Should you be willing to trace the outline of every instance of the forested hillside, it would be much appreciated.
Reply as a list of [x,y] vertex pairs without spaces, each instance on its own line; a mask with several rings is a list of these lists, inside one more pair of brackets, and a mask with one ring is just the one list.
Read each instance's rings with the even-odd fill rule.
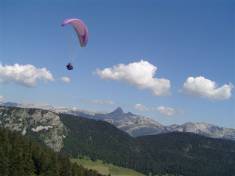
[[156,135],[141,137],[137,138],[138,141],[145,149],[154,159],[155,163],[152,168],[154,172],[158,172],[162,173],[166,172],[171,173],[176,173],[181,175],[190,176],[231,176],[235,175],[235,143],[234,141],[218,139],[213,139],[197,135],[190,133],[179,133],[176,132],[172,133]]
[[64,142],[63,152],[67,153],[76,158],[80,155],[89,156],[92,160],[99,159],[121,166],[134,169],[140,172],[147,174],[151,173],[156,174],[169,174],[189,176],[231,176],[235,175],[235,142],[233,141],[218,139],[213,139],[190,133],[171,133],[134,138],[105,122],[87,119],[70,115],[64,115],[60,115],[62,121],[69,128],[68,135]]
[[89,156],[93,160],[97,159],[101,159],[107,162],[115,164],[120,166],[133,168],[133,169],[142,167],[138,164],[143,162],[142,160],[146,161],[151,160],[147,153],[145,156],[144,148],[136,143],[136,139],[131,137],[126,133],[118,129],[114,126],[106,122],[87,119],[65,114],[60,115],[62,121],[68,128],[68,135],[64,141],[64,147],[62,151],[74,157],[78,157],[78,155],[82,155]]
[[[134,138],[109,123],[102,121],[89,119],[78,116],[54,113],[47,110],[14,108],[3,109],[0,118],[1,126],[20,133],[26,137],[13,133],[2,129],[0,155],[1,162],[0,166],[3,176],[14,175],[19,175],[31,173],[38,175],[58,174],[63,175],[76,174],[76,172],[83,172],[80,174],[92,174],[97,175],[97,173],[83,169],[82,167],[71,164],[68,158],[54,153],[52,149],[56,151],[61,148],[60,153],[63,153],[75,159],[81,156],[86,156],[93,160],[101,160],[106,163],[111,163],[115,165],[133,169],[147,175],[150,173],[155,174],[165,174],[191,176],[231,176],[235,175],[235,142],[230,140],[214,139],[190,133],[173,133],[163,134]],[[45,146],[39,146],[30,139],[39,142]],[[64,174],[65,170],[69,172]],[[49,150],[46,146],[51,147]]]
[[24,137],[17,133],[9,131],[10,130],[0,128],[0,176],[34,176],[38,175],[39,176],[102,176],[95,171],[85,169],[81,166],[70,162],[69,158],[60,154],[55,153],[50,149],[33,142],[28,138]]

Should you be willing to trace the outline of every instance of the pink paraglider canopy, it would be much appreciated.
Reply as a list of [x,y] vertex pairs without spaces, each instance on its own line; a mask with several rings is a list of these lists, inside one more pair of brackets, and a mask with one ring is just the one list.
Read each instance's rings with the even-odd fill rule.
[[72,19],[68,19],[64,20],[62,24],[60,25],[63,26],[64,26],[68,24],[72,25],[75,31],[76,32],[80,42],[80,46],[83,47],[85,47],[87,45],[88,39],[88,31],[87,27],[83,21],[79,19],[75,19],[76,18]]

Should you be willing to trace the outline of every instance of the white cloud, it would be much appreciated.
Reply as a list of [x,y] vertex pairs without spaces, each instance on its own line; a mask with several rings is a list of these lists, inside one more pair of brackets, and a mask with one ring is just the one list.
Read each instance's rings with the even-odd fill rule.
[[111,100],[104,100],[98,99],[95,99],[91,100],[82,100],[83,102],[91,104],[104,105],[114,105],[115,103]]
[[219,88],[215,82],[205,78],[201,76],[197,77],[188,77],[186,81],[184,82],[183,86],[183,90],[187,93],[198,96],[203,97],[205,97],[209,99],[218,100],[223,100],[231,98],[233,86],[232,84],[225,84]]
[[158,112],[166,116],[171,116],[175,115],[179,113],[179,111],[173,108],[169,107],[162,106],[156,107],[148,107],[142,104],[135,104],[134,107],[134,109],[138,110],[136,111],[149,112]]
[[65,83],[70,83],[71,82],[71,78],[66,76],[62,76],[64,77],[61,77],[61,81]]
[[149,110],[145,105],[141,104],[136,104],[134,105],[134,109],[135,109],[139,111],[148,111]]
[[141,89],[148,89],[152,91],[154,95],[159,96],[166,95],[169,93],[170,85],[170,81],[167,79],[154,77],[157,70],[157,67],[153,65],[147,61],[142,60],[138,62],[133,62],[126,65],[122,64],[116,65],[111,68],[98,69],[96,70],[96,74],[103,79],[112,80],[117,80],[124,81],[137,87]]
[[166,116],[172,116],[176,114],[177,114],[177,110],[174,109],[174,108],[162,106],[158,106],[160,107],[157,107],[157,111]]
[[0,102],[3,102],[5,98],[2,96],[0,96]]
[[20,84],[24,86],[31,87],[36,86],[38,80],[47,81],[53,81],[54,79],[52,74],[45,68],[37,68],[34,66],[29,64],[23,65],[18,64],[10,65],[1,65],[0,63],[0,83],[13,83]]

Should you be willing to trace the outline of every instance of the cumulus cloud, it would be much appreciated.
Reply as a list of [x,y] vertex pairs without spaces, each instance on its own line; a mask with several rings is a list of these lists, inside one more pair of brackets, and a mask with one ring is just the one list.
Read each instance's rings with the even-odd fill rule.
[[175,115],[179,113],[179,111],[171,107],[162,106],[156,107],[148,107],[142,104],[138,104],[140,103],[134,105],[134,109],[138,110],[136,111],[149,112],[158,112],[166,116],[171,116]]
[[62,76],[64,77],[61,77],[61,81],[65,83],[70,83],[71,82],[71,78],[66,76]]
[[170,107],[160,106],[158,108],[157,106],[157,111],[166,116],[172,116],[176,114],[177,114],[177,110],[173,108]]
[[148,111],[149,110],[145,105],[141,104],[136,104],[134,105],[134,109],[135,109],[139,111]]
[[110,80],[115,80],[124,81],[137,87],[141,89],[148,89],[152,91],[154,95],[159,96],[166,95],[169,93],[170,85],[170,81],[167,79],[154,77],[157,70],[157,67],[153,65],[147,61],[142,60],[138,62],[134,62],[127,64],[128,65],[122,64],[116,65],[110,68],[98,69],[97,68],[96,73],[100,78]]
[[20,84],[24,86],[31,87],[36,86],[38,80],[46,81],[53,81],[54,79],[52,74],[45,68],[37,68],[34,66],[29,64],[23,65],[17,64],[13,64],[15,65],[0,65],[0,83],[13,83]]
[[81,100],[84,102],[90,104],[105,105],[114,105],[115,103],[111,100],[106,100],[98,99],[95,99],[91,100]]
[[219,87],[217,86],[216,82],[209,80],[202,76],[198,76],[200,77],[188,77],[186,81],[184,82],[183,87],[184,92],[188,93],[189,94],[198,96],[203,97],[214,100],[223,100],[231,98],[233,86],[232,84],[224,84],[223,86]]

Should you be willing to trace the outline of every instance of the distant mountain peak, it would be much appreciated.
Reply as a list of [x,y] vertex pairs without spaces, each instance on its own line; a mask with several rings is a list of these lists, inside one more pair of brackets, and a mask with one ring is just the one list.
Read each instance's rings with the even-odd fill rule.
[[124,112],[122,108],[120,107],[117,108],[112,112],[109,114],[124,114]]

